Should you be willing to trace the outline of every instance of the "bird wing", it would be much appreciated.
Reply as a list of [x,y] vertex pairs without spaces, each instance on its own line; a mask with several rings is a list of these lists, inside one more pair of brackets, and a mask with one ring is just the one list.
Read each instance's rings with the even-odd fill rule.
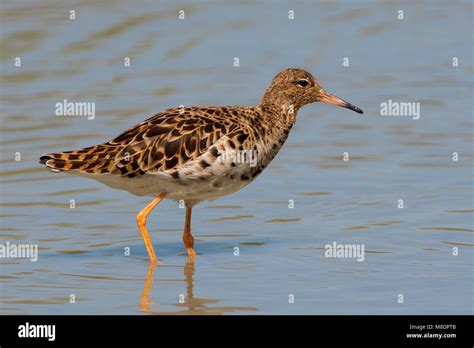
[[114,174],[131,178],[147,174],[167,173],[172,175],[179,166],[198,159],[209,151],[216,157],[218,151],[212,146],[220,139],[225,137],[236,146],[240,146],[248,137],[248,132],[235,119],[226,108],[187,108],[183,109],[170,109],[157,114],[142,122],[130,128],[115,138],[105,143],[83,149],[51,154],[41,157],[40,162],[45,164],[54,171],[78,170],[90,174]]

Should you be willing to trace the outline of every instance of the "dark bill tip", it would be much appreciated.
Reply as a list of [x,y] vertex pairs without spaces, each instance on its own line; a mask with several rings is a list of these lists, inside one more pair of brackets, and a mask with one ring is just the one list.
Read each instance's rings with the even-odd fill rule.
[[344,106],[343,104],[343,107],[347,108],[360,114],[361,114],[365,113],[359,108],[351,104],[346,102]]
[[335,105],[349,109],[360,114],[363,114],[363,111],[359,108],[342,99],[331,94],[327,92],[324,92],[320,98],[320,101]]

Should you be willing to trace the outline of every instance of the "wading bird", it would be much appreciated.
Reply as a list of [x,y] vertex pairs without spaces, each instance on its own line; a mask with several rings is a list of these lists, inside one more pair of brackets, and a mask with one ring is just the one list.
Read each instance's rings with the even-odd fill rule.
[[[165,198],[185,202],[186,212],[183,241],[190,259],[194,259],[194,239],[191,233],[191,214],[193,206],[204,200],[212,200],[236,192],[254,180],[269,164],[284,144],[295,121],[298,110],[306,104],[324,102],[344,107],[361,114],[362,110],[322,89],[316,79],[305,70],[292,68],[283,71],[276,75],[257,106],[188,107],[165,110],[134,126],[108,142],[78,150],[47,154],[40,158],[40,162],[54,172],[66,172],[94,179],[116,189],[124,190],[136,195],[154,197],[153,201],[137,214],[137,222],[151,262],[157,260],[146,226],[147,217],[154,207]],[[257,158],[253,166],[246,161],[222,160],[221,153],[257,153]],[[234,160],[238,156],[225,156]]]

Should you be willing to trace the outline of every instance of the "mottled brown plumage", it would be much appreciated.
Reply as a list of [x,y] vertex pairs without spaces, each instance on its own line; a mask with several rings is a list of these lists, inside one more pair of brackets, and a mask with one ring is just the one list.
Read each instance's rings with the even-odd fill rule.
[[253,127],[260,117],[257,108],[245,107],[190,107],[182,109],[170,109],[157,114],[139,124],[130,128],[115,138],[105,143],[83,149],[45,155],[40,158],[40,163],[45,164],[53,170],[60,171],[76,170],[88,174],[111,174],[131,178],[146,174],[167,173],[171,175],[183,165],[198,158],[204,153],[209,151],[217,158],[214,145],[219,139],[226,137],[230,147],[239,148],[244,146],[251,147],[255,141],[255,137],[248,139],[250,134],[254,134]]
[[[275,76],[262,98],[259,106],[193,107],[165,110],[130,128],[115,138],[105,143],[83,149],[45,155],[39,160],[54,172],[68,172],[96,179],[114,188],[125,190],[137,195],[146,195],[158,197],[138,215],[138,222],[151,259],[155,258],[144,224],[146,217],[153,207],[164,198],[184,201],[188,208],[184,240],[190,256],[194,255],[190,225],[191,207],[203,200],[212,200],[240,189],[249,183],[264,170],[283,145],[295,121],[298,110],[306,104],[321,101],[345,107],[362,114],[360,109],[324,91],[310,73],[300,69],[287,69]],[[255,163],[225,159],[223,153],[255,153],[257,158]]]

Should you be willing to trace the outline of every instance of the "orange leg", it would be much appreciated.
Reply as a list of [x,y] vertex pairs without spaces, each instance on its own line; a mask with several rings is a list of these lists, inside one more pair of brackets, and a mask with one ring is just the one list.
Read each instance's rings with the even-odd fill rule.
[[152,210],[153,210],[155,206],[163,200],[166,195],[167,194],[163,193],[153,200],[153,201],[137,214],[137,223],[148,253],[151,263],[156,263],[157,261],[156,255],[153,248],[146,226],[147,217]]
[[194,246],[194,239],[191,233],[191,218],[192,206],[191,208],[190,206],[186,208],[186,217],[184,230],[183,235],[183,240],[184,244],[187,249],[187,250],[189,261],[193,262],[194,260],[195,254],[193,246]]

